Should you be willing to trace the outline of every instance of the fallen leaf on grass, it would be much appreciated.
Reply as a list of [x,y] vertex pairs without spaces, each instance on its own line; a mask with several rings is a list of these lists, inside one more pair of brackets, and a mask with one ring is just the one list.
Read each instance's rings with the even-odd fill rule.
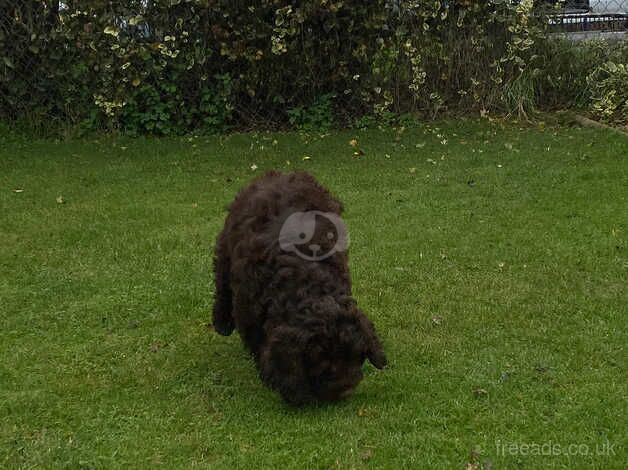
[[153,342],[150,347],[151,351],[155,353],[157,352],[168,345],[168,343],[162,343],[161,341],[157,340]]

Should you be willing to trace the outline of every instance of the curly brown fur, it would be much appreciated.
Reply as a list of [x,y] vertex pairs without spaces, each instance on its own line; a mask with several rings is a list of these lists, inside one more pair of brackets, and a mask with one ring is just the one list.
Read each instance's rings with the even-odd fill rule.
[[[255,359],[262,381],[278,391],[286,402],[298,404],[313,400],[334,400],[344,397],[356,387],[362,378],[361,367],[366,358],[379,369],[385,366],[386,358],[372,324],[358,308],[352,297],[346,250],[337,251],[325,259],[310,261],[280,247],[280,232],[288,217],[298,212],[318,211],[340,216],[343,206],[309,174],[302,172],[288,173],[270,172],[252,182],[240,192],[230,206],[224,228],[218,237],[214,261],[216,290],[213,317],[214,328],[221,335],[230,335],[235,328]],[[330,252],[335,242],[322,217],[310,242],[321,246],[321,252]]]

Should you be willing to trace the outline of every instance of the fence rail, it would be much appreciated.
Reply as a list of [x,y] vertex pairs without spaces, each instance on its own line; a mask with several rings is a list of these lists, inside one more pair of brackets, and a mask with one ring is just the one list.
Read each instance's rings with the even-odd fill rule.
[[549,18],[550,31],[564,34],[577,38],[582,35],[592,38],[610,33],[615,34],[617,38],[627,37],[621,33],[628,31],[628,0],[571,0],[564,3],[561,8]]

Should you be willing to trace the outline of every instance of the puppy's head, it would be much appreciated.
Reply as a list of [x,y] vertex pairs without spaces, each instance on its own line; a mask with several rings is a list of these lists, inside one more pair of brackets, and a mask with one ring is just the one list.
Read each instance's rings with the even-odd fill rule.
[[362,365],[367,358],[375,367],[382,369],[386,364],[386,359],[372,324],[365,315],[354,307],[343,312],[337,304],[330,308],[331,302],[327,301],[318,306],[325,308],[325,312],[313,312],[303,327],[282,326],[274,329],[260,356],[260,364],[262,379],[278,390],[285,401],[295,404],[300,404],[314,399],[328,401],[338,400],[351,394],[362,379]]

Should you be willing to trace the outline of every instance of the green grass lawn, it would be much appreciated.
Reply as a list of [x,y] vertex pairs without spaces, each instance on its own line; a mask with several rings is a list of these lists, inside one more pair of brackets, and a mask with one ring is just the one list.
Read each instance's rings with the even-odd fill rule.
[[[473,468],[623,468],[628,457],[626,355],[628,306],[628,138],[602,130],[529,127],[463,120],[414,128],[318,133],[237,134],[232,136],[161,139],[102,138],[61,142],[29,140],[5,134],[0,141],[0,468],[171,468]],[[268,169],[308,169],[344,201],[351,238],[350,257],[355,297],[379,330],[390,364],[383,372],[366,365],[364,381],[350,400],[293,410],[262,385],[238,337],[221,338],[208,327],[212,302],[211,247],[225,217],[225,206],[249,179]],[[349,141],[355,137],[364,155],[355,158]]]

